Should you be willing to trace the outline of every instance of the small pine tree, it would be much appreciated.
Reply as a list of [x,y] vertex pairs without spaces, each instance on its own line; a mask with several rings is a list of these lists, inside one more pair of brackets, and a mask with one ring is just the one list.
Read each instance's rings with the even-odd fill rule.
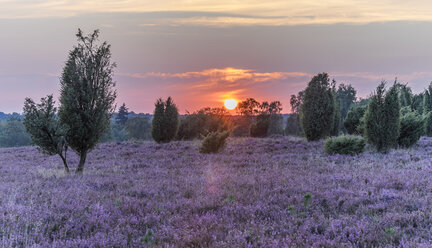
[[161,143],[167,143],[173,140],[176,136],[179,129],[180,123],[180,119],[177,107],[169,96],[165,103],[161,98],[156,101],[155,106],[154,116],[152,122],[152,126],[151,133],[152,137],[156,142]]
[[105,42],[99,45],[96,45],[100,31],[96,30],[91,35],[85,36],[79,28],[77,35],[78,41],[78,45],[71,50],[63,71],[60,82],[61,86],[59,116],[60,121],[67,129],[66,140],[70,148],[76,152],[80,158],[76,173],[79,174],[83,173],[84,167],[88,152],[93,149],[110,127],[110,120],[113,114],[115,108],[114,103],[116,97],[116,93],[114,89],[115,83],[113,80],[113,71],[115,67],[115,63],[111,63],[111,56],[110,45]]
[[375,146],[378,152],[387,153],[389,149],[397,146],[397,140],[399,136],[400,118],[399,120],[400,113],[400,109],[398,93],[396,82],[386,94],[384,80],[377,88],[376,92],[371,98],[366,112],[364,118],[364,131],[368,142],[374,146]]
[[129,115],[128,109],[125,104],[126,103],[124,103],[120,106],[119,111],[116,117],[116,124],[123,125],[125,125],[128,119],[128,113]]
[[66,129],[62,127],[57,118],[57,110],[54,105],[53,96],[49,94],[46,98],[42,98],[40,104],[35,104],[33,100],[29,98],[25,98],[24,111],[24,118],[23,123],[27,131],[30,135],[32,142],[39,147],[41,151],[49,155],[59,155],[63,162],[66,173],[69,173],[69,168],[67,164],[66,155],[67,149],[68,147],[65,138]]
[[312,78],[304,92],[303,102],[300,109],[300,119],[302,128],[308,141],[318,140],[327,136],[330,135],[335,119],[335,102],[332,88],[330,87],[329,78],[327,73],[323,73],[317,75]]

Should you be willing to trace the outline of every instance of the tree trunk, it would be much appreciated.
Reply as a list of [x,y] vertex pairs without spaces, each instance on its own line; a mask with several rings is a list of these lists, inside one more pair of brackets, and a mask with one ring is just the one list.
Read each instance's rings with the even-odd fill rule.
[[80,155],[80,159],[79,164],[76,170],[76,174],[82,174],[84,169],[84,166],[87,154],[87,151],[82,151]]
[[70,172],[69,168],[67,164],[66,158],[61,154],[58,155],[61,157],[61,158],[64,164],[65,172],[68,173]]

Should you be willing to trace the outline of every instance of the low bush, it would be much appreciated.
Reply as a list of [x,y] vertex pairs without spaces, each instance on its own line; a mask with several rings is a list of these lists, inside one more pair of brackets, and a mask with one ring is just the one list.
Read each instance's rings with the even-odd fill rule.
[[422,116],[417,113],[417,111],[412,111],[409,107],[405,107],[401,109],[400,128],[400,134],[398,140],[398,145],[407,148],[413,146],[420,138],[424,131],[424,120]]
[[327,138],[324,143],[324,148],[326,153],[329,154],[341,154],[354,155],[363,152],[366,142],[362,137],[349,135],[344,135],[342,136]]
[[199,152],[202,153],[217,153],[221,151],[225,146],[226,144],[226,140],[229,136],[230,135],[229,131],[217,131],[215,132],[211,132],[204,138],[200,147],[199,148]]

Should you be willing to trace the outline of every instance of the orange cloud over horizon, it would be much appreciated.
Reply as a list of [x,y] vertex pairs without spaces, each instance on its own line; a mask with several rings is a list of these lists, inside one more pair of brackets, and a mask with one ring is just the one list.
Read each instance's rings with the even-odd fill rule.
[[[290,95],[304,89],[314,74],[303,72],[261,72],[251,69],[246,69],[230,67],[224,68],[211,68],[198,71],[194,71],[175,73],[152,72],[144,73],[119,73],[116,75],[134,79],[141,84],[148,85],[152,85],[151,93],[156,97],[165,97],[172,96],[179,107],[182,113],[194,111],[204,107],[222,107],[226,99],[232,98],[240,101],[252,96],[259,101],[269,101],[278,100],[282,102],[283,106],[283,112],[291,112],[289,101]],[[371,93],[379,82],[384,79],[390,82],[396,77],[389,74],[377,74],[365,72],[349,73],[335,72],[329,74],[331,78],[335,78],[338,83],[348,83],[353,85],[358,91],[358,97],[364,97]],[[409,82],[416,79],[419,80],[426,77],[432,77],[432,73],[428,72],[417,72],[409,74],[403,74],[398,76],[398,80],[404,82]],[[127,101],[142,101],[141,92],[134,89],[121,89],[128,97]],[[148,99],[146,105],[152,104],[155,99]],[[358,87],[360,83],[364,86],[362,88]]]
[[253,97],[259,100],[287,100],[285,99],[275,99],[269,98],[271,94],[266,94],[264,90],[257,90],[257,89],[271,87],[278,83],[289,78],[299,78],[303,79],[309,77],[309,74],[300,72],[260,72],[250,69],[244,69],[229,67],[224,68],[212,68],[199,71],[176,73],[159,73],[151,72],[143,74],[119,74],[121,75],[143,80],[150,80],[154,79],[171,81],[168,85],[163,86],[164,91],[176,96],[177,102],[188,102],[186,109],[193,110],[208,106],[212,107],[223,106],[224,99],[232,98],[240,100],[244,100],[248,97]]

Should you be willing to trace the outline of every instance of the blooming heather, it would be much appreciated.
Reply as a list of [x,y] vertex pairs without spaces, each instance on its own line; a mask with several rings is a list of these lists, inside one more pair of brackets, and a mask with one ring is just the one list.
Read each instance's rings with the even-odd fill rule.
[[[243,138],[229,139],[226,149],[218,154],[202,154],[198,152],[199,141],[157,144],[153,142],[108,144],[100,144],[88,156],[88,166],[83,176],[68,175],[63,172],[61,158],[40,154],[35,147],[0,149],[0,247],[144,247],[150,245],[158,247],[259,247],[427,247],[432,239],[430,228],[432,224],[432,188],[430,155],[432,151],[432,138],[423,138],[411,150],[394,150],[385,155],[369,151],[354,156],[326,155],[321,142],[307,142],[302,138],[282,137],[261,139]],[[79,158],[75,154],[69,158],[69,164],[77,165]]]

